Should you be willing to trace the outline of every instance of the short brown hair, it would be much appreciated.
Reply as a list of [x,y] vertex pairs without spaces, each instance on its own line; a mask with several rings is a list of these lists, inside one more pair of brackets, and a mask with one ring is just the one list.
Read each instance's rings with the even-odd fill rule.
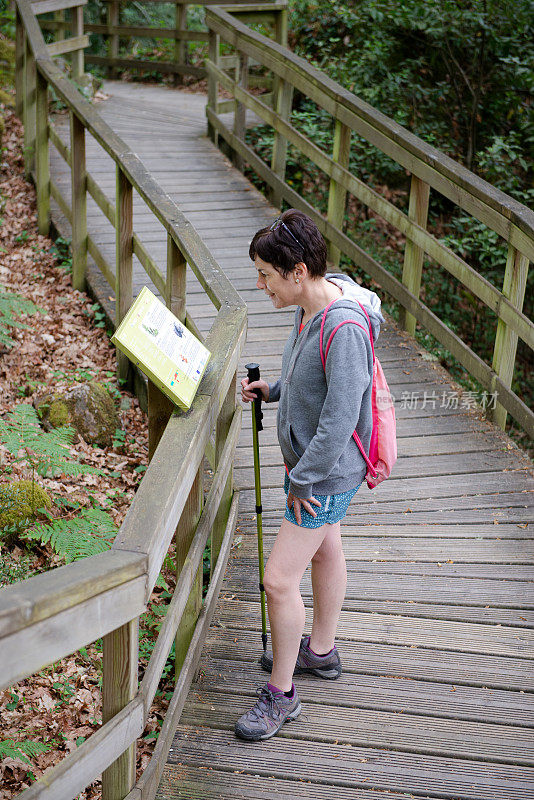
[[252,261],[258,256],[265,262],[269,263],[285,277],[293,271],[297,263],[304,262],[312,278],[323,277],[326,273],[327,248],[323,237],[314,222],[304,213],[294,209],[288,209],[271,226],[260,229],[253,238],[248,252]]

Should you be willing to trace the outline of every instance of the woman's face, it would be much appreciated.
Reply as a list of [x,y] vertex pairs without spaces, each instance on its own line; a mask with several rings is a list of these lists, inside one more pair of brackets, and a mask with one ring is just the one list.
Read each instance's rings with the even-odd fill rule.
[[272,264],[265,262],[256,254],[255,261],[255,265],[258,272],[257,288],[263,290],[270,298],[275,308],[283,308],[288,306],[297,304],[298,290],[298,284],[296,284],[294,276],[290,273],[286,279]]

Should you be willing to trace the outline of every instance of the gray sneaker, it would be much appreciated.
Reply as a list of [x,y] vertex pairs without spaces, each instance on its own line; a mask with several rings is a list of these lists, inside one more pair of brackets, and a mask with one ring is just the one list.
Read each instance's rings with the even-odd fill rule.
[[[304,636],[301,641],[300,647],[293,675],[306,673],[315,675],[322,678],[332,680],[339,678],[342,672],[342,667],[338,651],[335,646],[333,651],[325,656],[319,656],[312,652],[309,647],[310,636]],[[273,658],[272,653],[264,653],[259,661],[264,670],[271,672],[273,665]]]
[[249,711],[239,718],[235,725],[235,734],[240,738],[250,741],[265,740],[275,735],[285,723],[298,717],[301,712],[301,704],[295,687],[293,697],[288,699],[283,692],[272,692],[267,684],[256,690],[259,697],[255,704]]

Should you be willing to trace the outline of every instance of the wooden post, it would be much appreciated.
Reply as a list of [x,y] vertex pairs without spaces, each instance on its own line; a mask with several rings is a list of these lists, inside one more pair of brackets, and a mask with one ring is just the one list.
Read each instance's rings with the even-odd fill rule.
[[38,227],[41,234],[48,235],[50,226],[50,183],[49,160],[48,131],[48,85],[46,79],[37,71],[36,84],[36,185]]
[[[185,34],[187,27],[187,4],[182,2],[175,5],[175,29],[177,33]],[[186,42],[184,38],[175,39],[174,52],[174,60],[177,65],[185,66],[186,62]],[[183,84],[183,73],[175,73],[174,78],[174,85],[177,86]]]
[[25,89],[24,93],[25,97],[24,110],[24,158],[25,178],[29,179],[34,169],[35,161],[36,114],[36,65],[34,56],[30,46],[28,38],[26,36],[25,59],[25,67],[24,71],[25,79]]
[[[337,228],[343,231],[343,225],[347,192],[345,188],[332,178],[331,180],[329,190],[327,219]],[[335,123],[335,127],[333,151],[333,160],[339,164],[342,168],[348,168],[349,162],[351,138],[351,128],[336,119]],[[339,266],[340,256],[340,250],[331,244],[329,244],[329,256],[335,267]]]
[[[225,530],[232,498],[233,482],[233,472],[231,468],[228,477],[211,533],[211,553],[210,574],[212,575],[215,568]],[[216,427],[214,471],[218,468],[219,462],[236,408],[236,394],[237,372],[233,378],[218,416]]]
[[87,201],[87,188],[85,142],[85,130],[83,124],[76,116],[73,111],[70,111],[71,153],[72,232],[71,248],[72,252],[72,280],[74,288],[83,291],[85,287],[87,260],[87,215],[86,211]]
[[[119,23],[119,0],[108,0],[107,16],[108,28],[118,27]],[[115,33],[110,33],[108,37],[108,56],[110,59],[114,59],[118,58],[119,50],[119,36]],[[109,75],[112,79],[117,77],[117,69],[112,63],[109,68]]]
[[[407,237],[405,248],[405,254],[403,268],[402,282],[412,294],[418,297],[420,290],[424,250]],[[426,228],[428,213],[430,186],[412,173],[408,217],[419,225]],[[401,307],[400,314],[400,324],[410,335],[415,336],[416,318]]]
[[[202,511],[203,503],[203,468],[201,464],[187,500],[175,533],[176,557],[177,576],[179,576]],[[203,566],[201,562],[189,595],[188,601],[175,637],[175,676],[178,677],[186,656],[202,604]]]
[[25,51],[26,46],[25,41],[25,33],[18,7],[16,7],[16,26],[15,49],[15,76],[16,104],[15,109],[17,117],[22,121],[24,114],[24,91],[25,87],[24,80],[24,73]]
[[185,323],[186,313],[186,261],[178,246],[170,234],[167,235],[167,264],[166,283],[165,287],[166,291],[165,301],[166,305],[181,322]]
[[[124,173],[117,163],[116,168],[116,246],[115,325],[118,327],[129,309],[133,301],[133,272],[132,265],[133,243],[133,197],[132,186]],[[129,371],[129,361],[126,355],[117,349],[117,361],[119,378],[126,379]]]
[[[493,370],[507,387],[511,387],[514,370],[518,336],[499,317],[497,327],[492,366]],[[529,265],[529,259],[510,244],[508,249],[508,253],[502,292],[510,301],[518,311],[522,311],[526,287]],[[493,421],[504,430],[506,422],[507,411],[500,403],[496,403],[492,411]],[[491,388],[492,393],[496,390],[495,380]]]
[[[79,36],[83,35],[84,29],[83,10],[83,6],[76,6],[71,9],[71,26],[72,36]],[[84,73],[84,48],[80,48],[72,52],[71,57],[71,66],[73,79],[79,79]]]
[[[293,92],[293,86],[287,80],[280,78],[278,82],[273,100],[273,104],[276,111],[284,120],[288,121],[290,117],[292,104]],[[286,162],[287,154],[287,139],[280,132],[275,131],[273,145],[271,168],[276,175],[283,180],[285,179]],[[277,208],[281,208],[282,200],[282,195],[280,191],[276,190],[270,190],[270,199],[273,205]]]
[[[65,22],[65,9],[61,9],[53,12],[53,17],[56,22],[63,23]],[[65,28],[63,26],[56,28],[55,35],[55,41],[63,41],[65,38]]]
[[[246,106],[242,103],[236,102],[234,121],[234,133],[240,141],[244,141],[246,128]],[[247,89],[248,83],[248,55],[242,53],[240,61],[240,67],[239,84],[243,89]],[[242,156],[236,152],[233,152],[233,159],[235,166],[242,172],[244,168],[244,161]],[[236,81],[238,80],[236,75]]]
[[[138,689],[138,617],[103,637],[102,720],[104,724],[111,719],[135,697]],[[134,742],[120,757],[102,773],[102,800],[122,800],[131,790],[135,784],[136,770],[136,743]]]
[[[212,110],[214,114],[217,114],[217,109],[219,84],[215,77],[210,74],[208,77],[208,97],[207,106]],[[208,56],[210,61],[217,66],[219,66],[220,36],[210,29],[209,32],[209,52]],[[212,125],[208,122],[208,135],[217,146],[218,144],[218,133]]]
[[150,462],[154,454],[172,413],[175,407],[171,400],[149,379],[147,387],[148,405],[148,432],[149,438],[148,457]]
[[[168,234],[167,241],[167,273],[165,301],[167,306],[181,321],[185,322],[186,309],[185,304],[186,280],[186,262],[181,252],[172,237]],[[149,461],[151,460],[175,406],[172,402],[152,381],[148,380],[147,392],[148,396]]]
[[287,8],[285,8],[275,13],[275,41],[285,47],[288,47],[288,12]]

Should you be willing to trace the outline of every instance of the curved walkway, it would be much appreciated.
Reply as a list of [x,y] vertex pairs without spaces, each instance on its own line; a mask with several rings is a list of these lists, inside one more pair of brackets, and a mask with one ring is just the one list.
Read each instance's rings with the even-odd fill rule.
[[[399,459],[392,478],[372,493],[363,488],[352,503],[343,530],[349,573],[348,590],[338,633],[345,672],[335,684],[299,677],[297,686],[305,706],[303,715],[268,742],[248,745],[233,738],[233,720],[251,704],[255,686],[266,680],[256,661],[261,653],[250,418],[246,412],[235,465],[235,481],[241,490],[238,532],[216,616],[204,649],[200,672],[181,719],[157,797],[206,799],[333,798],[340,800],[400,800],[408,797],[468,800],[532,800],[534,796],[534,688],[532,623],[534,619],[532,524],[534,482],[528,461],[506,436],[470,409],[469,395],[459,393],[451,378],[388,319],[376,348],[397,401]],[[139,84],[106,82],[99,112],[129,144],[190,219],[249,305],[249,333],[242,364],[254,357],[266,378],[275,375],[293,312],[273,312],[270,302],[255,290],[255,276],[247,255],[252,234],[275,216],[276,212],[205,136],[204,96]],[[275,435],[275,409],[266,407],[261,447],[265,545],[269,553],[284,500],[281,488],[282,462]],[[115,174],[111,161],[95,142],[87,141],[87,168],[114,202]],[[143,222],[143,202],[134,197],[134,228],[152,256],[165,264],[166,234]],[[212,308],[192,275],[188,285],[188,309],[201,331],[210,328]],[[88,226],[103,251],[115,252],[114,231],[93,202],[88,200]],[[68,172],[52,145],[51,167],[54,178],[69,197]],[[91,271],[91,280],[101,302],[113,312],[113,294]],[[148,280],[138,262],[135,266],[135,295]],[[311,607],[309,574],[301,584],[307,608]],[[62,136],[69,141],[65,118]],[[57,208],[53,218],[63,227]]]

